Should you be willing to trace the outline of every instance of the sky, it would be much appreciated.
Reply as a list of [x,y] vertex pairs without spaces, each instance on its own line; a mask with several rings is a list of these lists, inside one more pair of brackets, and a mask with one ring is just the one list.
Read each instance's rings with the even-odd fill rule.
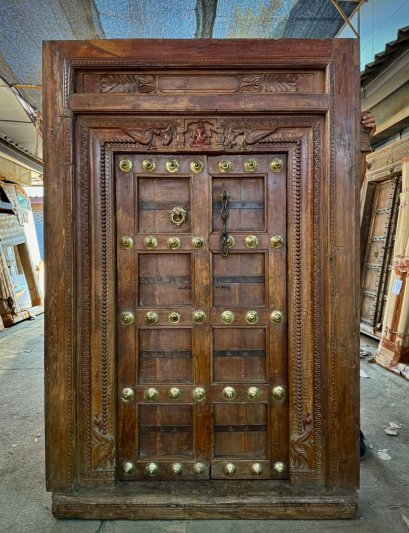
[[[397,33],[398,29],[409,25],[409,0],[369,0],[361,7],[359,20],[361,41],[361,70],[364,70],[366,64],[373,62],[375,54],[384,50],[387,42],[394,41],[397,37]],[[349,28],[345,28],[338,37],[354,37],[353,31]],[[356,14],[352,20],[354,28],[358,29],[358,17]]]

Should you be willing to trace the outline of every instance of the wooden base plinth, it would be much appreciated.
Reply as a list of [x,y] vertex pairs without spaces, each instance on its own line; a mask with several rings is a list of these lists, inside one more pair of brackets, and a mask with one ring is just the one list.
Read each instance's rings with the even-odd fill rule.
[[156,519],[326,519],[354,518],[357,510],[357,495],[356,491],[342,492],[328,492],[311,487],[305,488],[293,487],[283,482],[260,481],[248,482],[243,481],[231,482],[217,481],[197,482],[142,482],[124,483],[114,487],[104,487],[81,490],[73,494],[53,493],[53,511],[54,517],[65,518],[102,519],[130,519],[137,520]]

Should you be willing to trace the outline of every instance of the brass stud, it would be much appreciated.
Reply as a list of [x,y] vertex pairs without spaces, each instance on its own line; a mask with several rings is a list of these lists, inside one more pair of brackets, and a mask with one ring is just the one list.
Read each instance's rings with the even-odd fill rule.
[[233,248],[235,245],[236,244],[235,239],[232,235],[228,235],[227,238],[227,245],[229,249]]
[[145,466],[145,470],[146,474],[150,476],[154,476],[158,474],[159,470],[159,466],[155,463],[150,463]]
[[261,395],[261,391],[258,387],[252,386],[247,390],[247,396],[249,400],[254,401],[259,399]]
[[122,159],[121,161],[120,159],[119,166],[120,170],[124,172],[129,172],[132,168],[132,161],[128,159]]
[[224,468],[224,472],[226,476],[231,476],[235,475],[237,471],[237,467],[235,464],[231,463],[227,463]]
[[251,465],[250,471],[252,475],[257,476],[261,476],[263,473],[263,468],[262,464],[258,463],[255,463]]
[[231,311],[227,310],[222,313],[220,318],[222,323],[226,325],[229,325],[233,323],[235,319],[235,314]]
[[169,313],[168,318],[170,323],[174,324],[178,324],[180,322],[181,318],[181,317],[180,313],[179,313],[175,311]]
[[127,236],[122,236],[121,239],[121,246],[126,249],[130,249],[133,248],[134,244],[134,240],[131,237]]
[[127,461],[122,463],[121,467],[124,474],[130,476],[128,475],[132,475],[135,471],[135,465],[131,462]]
[[154,325],[158,323],[159,319],[159,315],[155,312],[152,311],[148,311],[145,315],[145,322],[149,325]]
[[257,247],[259,243],[259,239],[254,235],[248,235],[245,239],[244,241],[247,248],[251,248],[252,249]]
[[120,318],[122,324],[126,325],[130,325],[134,323],[134,317],[133,313],[129,312],[130,311],[126,311],[121,313]]
[[144,237],[143,242],[143,243],[146,249],[153,250],[157,248],[158,242],[156,238],[152,236],[151,236]]
[[259,313],[253,310],[249,311],[248,311],[245,316],[245,319],[247,323],[253,325],[258,323],[260,318]]
[[221,160],[218,165],[220,172],[225,173],[226,173],[230,172],[232,164],[230,160]]
[[180,168],[179,162],[175,159],[174,159],[167,161],[165,165],[166,166],[166,170],[171,173],[177,173]]
[[159,396],[159,392],[156,388],[152,387],[151,387],[146,390],[145,389],[144,396],[145,400],[150,401],[154,401],[158,400]]
[[202,310],[196,310],[198,311],[194,311],[192,317],[193,317],[193,321],[197,324],[203,324],[206,320],[206,313]]
[[156,168],[156,164],[154,160],[150,159],[144,159],[142,163],[143,169],[147,172],[154,172]]
[[279,323],[282,321],[283,317],[282,313],[280,311],[276,310],[270,314],[270,321],[274,323]]
[[275,248],[279,248],[283,247],[284,243],[284,240],[282,236],[280,235],[275,235],[271,237],[270,242],[272,247]]
[[286,468],[284,463],[282,462],[276,462],[273,466],[274,471],[279,474],[283,474],[284,473]]
[[271,161],[270,166],[271,170],[276,173],[280,172],[282,169],[284,165],[284,163],[281,159],[277,158],[275,158]]
[[125,387],[127,388],[123,388],[121,392],[121,398],[126,402],[130,401],[134,399],[135,394],[133,389],[129,387]]
[[179,249],[181,245],[181,241],[180,238],[176,237],[171,237],[169,238],[168,238],[167,242],[169,249],[173,250],[177,250]]
[[223,395],[226,400],[233,400],[236,396],[236,392],[234,388],[229,386],[228,386],[223,389]]
[[256,171],[258,164],[256,160],[254,159],[249,159],[245,161],[244,166],[245,170],[248,172],[252,172]]
[[200,250],[204,248],[205,242],[203,238],[201,237],[193,237],[191,243],[192,241],[192,246],[196,249]]
[[275,400],[280,401],[284,400],[286,396],[286,391],[284,387],[282,386],[275,386],[272,391],[272,394]]
[[182,464],[180,463],[173,463],[170,469],[172,474],[178,476],[183,474],[184,469]]
[[202,161],[200,160],[195,160],[190,163],[190,167],[193,173],[199,173],[203,171],[204,165]]
[[180,399],[182,395],[182,390],[177,387],[173,387],[169,389],[168,393],[168,397],[173,400],[175,400]]
[[192,395],[194,400],[199,401],[201,401],[205,399],[206,395],[205,389],[201,387],[196,387],[193,391]]
[[193,473],[196,475],[203,475],[206,471],[206,465],[200,462],[193,464]]

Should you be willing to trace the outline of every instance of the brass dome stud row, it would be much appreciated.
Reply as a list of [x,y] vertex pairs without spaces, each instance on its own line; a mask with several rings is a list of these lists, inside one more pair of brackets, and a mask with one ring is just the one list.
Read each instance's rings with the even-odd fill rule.
[[[229,477],[233,477],[237,473],[238,467],[233,463],[227,463],[224,467],[224,474]],[[264,471],[263,465],[260,463],[253,463],[250,467],[250,473],[255,476],[259,476],[263,475]],[[276,462],[273,466],[273,470],[278,474],[283,474],[285,471],[285,464],[282,462]]]
[[[180,169],[180,162],[176,159],[169,159],[165,164],[166,171],[170,173],[177,173]],[[144,171],[150,173],[154,172],[157,168],[156,162],[152,159],[144,159],[142,162],[142,166]],[[198,173],[202,172],[204,168],[204,163],[200,160],[193,160],[190,164],[190,168],[193,173]],[[127,159],[122,159],[119,163],[120,170],[124,172],[128,172],[132,169],[133,165],[131,160]]]
[[[264,473],[264,469],[262,464],[260,463],[253,463],[250,467],[250,473],[254,476],[260,476]],[[237,472],[237,466],[233,463],[227,463],[224,467],[224,471],[225,475],[229,477],[233,477]]]
[[[229,310],[221,312],[220,319],[221,323],[225,325],[230,325],[234,323],[236,319],[235,313]],[[259,312],[252,310],[246,312],[245,317],[245,321],[250,325],[254,325],[258,324],[260,317]],[[199,325],[206,322],[207,316],[203,310],[197,310],[192,313],[192,319],[195,324]],[[156,325],[159,321],[159,314],[154,311],[148,311],[145,315],[145,323],[151,326]],[[120,316],[120,320],[123,325],[132,325],[135,320],[134,314],[129,311],[123,311]],[[182,315],[176,311],[171,311],[167,317],[170,323],[175,325],[182,321]],[[283,316],[282,311],[275,310],[270,315],[270,321],[275,324],[282,322]]]
[[[159,399],[160,394],[158,389],[154,387],[150,387],[144,391],[144,399],[147,401],[154,402]],[[251,401],[255,401],[259,400],[262,394],[262,390],[258,387],[252,386],[247,389],[247,398]],[[272,391],[272,396],[277,401],[283,401],[286,397],[286,389],[282,386],[275,386]],[[167,395],[170,400],[178,400],[182,398],[183,392],[179,387],[173,386],[168,390]],[[129,387],[124,387],[121,392],[121,397],[124,402],[129,402],[135,399],[135,393],[133,389]],[[231,401],[235,399],[237,395],[235,388],[227,385],[222,392],[224,399]],[[193,390],[192,395],[193,399],[197,401],[201,401],[205,399],[206,395],[205,389],[201,387],[197,387]]]
[[[192,313],[192,318],[194,323],[199,325],[205,323],[207,317],[205,312],[201,310],[197,310]],[[159,321],[159,314],[153,311],[148,311],[145,315],[145,320],[146,324],[151,325],[156,325]],[[173,311],[168,314],[168,319],[171,324],[178,324],[182,320],[182,316],[178,311]]]
[[[144,398],[145,400],[153,402],[158,400],[160,395],[159,391],[155,387],[151,387],[144,391]],[[168,391],[168,398],[172,400],[177,400],[181,398],[183,393],[181,389],[177,387],[171,387]]]
[[[146,249],[153,250],[157,248],[158,244],[157,238],[152,236],[147,236],[143,238],[143,243]],[[257,236],[253,235],[249,235],[245,237],[244,242],[247,248],[252,249],[257,248],[259,244],[259,240]],[[179,249],[181,245],[181,241],[179,237],[174,236],[167,238],[167,244],[169,249],[174,251]],[[283,247],[284,243],[283,237],[279,235],[274,235],[270,240],[271,246],[276,249]],[[126,249],[130,249],[134,247],[134,240],[129,236],[123,236],[121,239],[121,246]],[[205,242],[202,237],[193,237],[191,241],[192,247],[199,250],[204,248]],[[235,239],[231,234],[227,238],[227,245],[230,249],[234,247],[236,243]]]
[[[252,386],[247,389],[247,397],[250,401],[254,401],[259,400],[262,394],[262,390],[258,387]],[[284,400],[286,396],[286,392],[284,387],[280,386],[277,386],[272,389],[272,394],[275,400],[280,401]],[[231,386],[226,386],[222,392],[224,399],[231,401],[235,399],[237,395],[235,388]]]
[[[165,167],[168,173],[177,173],[180,169],[180,162],[176,159],[171,159],[165,162]],[[274,158],[270,163],[270,169],[276,173],[281,172],[284,167],[284,161],[278,158]],[[151,159],[146,159],[142,161],[142,166],[145,171],[150,173],[155,171],[157,167],[156,162]],[[229,173],[232,168],[232,161],[225,159],[219,161],[218,166],[220,172],[225,173]],[[244,169],[248,172],[255,172],[259,166],[256,160],[249,158],[244,163]],[[132,161],[128,159],[122,159],[119,163],[119,167],[122,172],[130,172],[133,167]],[[204,165],[201,160],[193,160],[190,164],[191,171],[195,173],[199,173],[203,171]]]
[[[221,323],[225,325],[230,325],[234,323],[236,319],[235,313],[229,310],[221,312],[220,319]],[[251,310],[246,312],[245,317],[245,322],[251,325],[255,325],[260,321],[260,316],[258,312],[253,310]],[[274,310],[270,315],[270,321],[275,324],[277,324],[281,322],[283,318],[283,314],[278,310]]]
[[[270,169],[276,173],[281,172],[284,167],[284,161],[278,158],[274,158],[270,163]],[[223,173],[229,173],[232,169],[232,162],[226,159],[224,160],[220,160],[218,164],[219,171]],[[250,172],[255,172],[258,167],[258,162],[254,159],[249,158],[244,163],[244,167],[245,171]]]
[[[144,247],[149,250],[155,250],[158,245],[158,239],[153,236],[146,236],[143,240]],[[170,250],[174,251],[178,250],[181,246],[181,239],[176,236],[172,236],[167,239],[167,245]],[[192,247],[198,250],[203,249],[205,245],[205,240],[201,237],[193,237],[191,241]],[[121,243],[122,247],[128,249],[133,248],[134,242],[132,238],[127,236],[121,237]]]
[[[155,387],[150,387],[144,391],[144,400],[151,402],[155,402],[159,400],[160,394],[159,390]],[[167,391],[167,395],[170,400],[177,400],[181,399],[183,395],[183,391],[179,387],[173,386]],[[196,387],[192,392],[192,398],[196,401],[203,401],[206,397],[206,390],[202,387]],[[121,397],[123,401],[128,402],[133,400],[135,396],[134,390],[128,387],[127,387],[123,389],[122,388]]]
[[[156,463],[152,462],[147,464],[146,463],[144,470],[146,475],[153,477],[157,476],[160,472],[160,466]],[[185,468],[183,464],[177,462],[171,464],[168,470],[171,474],[175,476],[180,476],[184,474]],[[126,461],[121,464],[122,472],[127,476],[132,476],[135,472],[135,466],[131,461]],[[206,464],[199,462],[193,464],[192,468],[192,472],[196,475],[203,475],[206,471]]]

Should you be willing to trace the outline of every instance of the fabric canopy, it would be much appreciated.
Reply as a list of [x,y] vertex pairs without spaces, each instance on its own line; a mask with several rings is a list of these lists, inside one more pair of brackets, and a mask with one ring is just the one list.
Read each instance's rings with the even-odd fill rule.
[[[345,23],[330,0],[115,0],[16,0],[3,0],[0,4],[0,75],[10,84],[41,85],[41,53],[43,40],[53,40],[130,38],[333,38]],[[41,90],[21,89],[22,94],[37,110],[41,110]],[[339,6],[349,17],[359,4],[353,1],[338,1]]]

